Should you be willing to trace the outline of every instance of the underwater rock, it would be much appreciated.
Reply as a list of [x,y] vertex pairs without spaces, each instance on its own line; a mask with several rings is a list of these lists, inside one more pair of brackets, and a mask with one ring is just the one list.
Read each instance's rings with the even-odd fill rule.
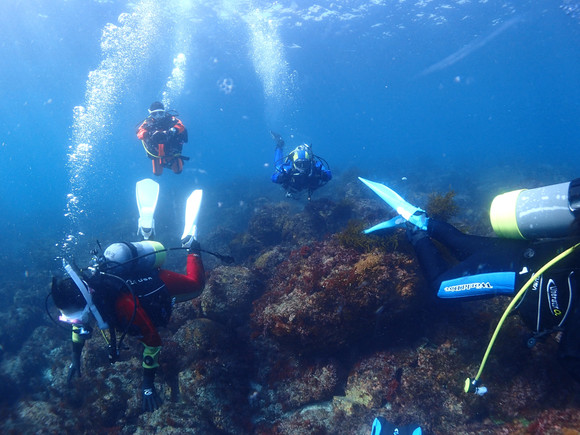
[[243,348],[241,344],[234,341],[232,336],[228,335],[228,330],[217,322],[207,319],[195,319],[185,325],[175,334],[174,339],[185,352],[184,356],[186,367],[179,375],[180,398],[183,402],[191,404],[195,408],[197,416],[201,416],[213,427],[209,433],[244,433],[241,428],[247,424],[248,418],[247,405],[248,383],[248,365],[242,353]]
[[270,396],[285,411],[296,409],[311,403],[315,403],[330,400],[338,388],[340,366],[333,360],[312,360],[308,358],[299,358],[291,354],[286,354],[285,357],[280,357],[270,371],[268,377],[268,388],[271,392]]
[[[33,330],[30,336],[22,345],[21,351],[14,355],[8,355],[0,364],[0,376],[8,379],[13,389],[9,396],[35,395],[35,399],[46,398],[46,393],[45,388],[50,384],[52,380],[46,371],[46,367],[53,362],[49,358],[57,342],[52,328],[44,327],[39,327]],[[62,336],[57,333],[57,337]]]
[[310,350],[336,350],[355,343],[373,331],[379,322],[383,325],[396,325],[408,312],[411,306],[417,308],[422,302],[416,288],[417,281],[416,268],[412,259],[402,254],[382,252],[378,250],[362,255],[352,249],[343,248],[335,239],[304,246],[291,254],[287,261],[281,264],[269,282],[268,289],[254,304],[252,315],[252,328],[255,335],[263,334],[284,345],[302,352]]
[[44,298],[41,293],[46,289],[35,284],[36,280],[30,279],[28,282],[31,287],[24,287],[20,285],[13,289],[4,288],[0,292],[8,294],[13,293],[13,299],[11,303],[4,312],[0,312],[0,341],[0,348],[4,351],[10,352],[18,349],[38,326],[48,324],[43,308],[44,306]]
[[266,280],[274,274],[277,266],[287,259],[291,251],[291,249],[278,245],[262,253],[255,261],[252,266],[252,269],[258,273],[262,279]]
[[[47,402],[37,401],[24,401],[19,403],[17,410],[18,420],[28,424],[27,432],[34,428],[34,433],[42,433],[48,428],[60,427],[60,417],[52,410],[53,406]],[[17,428],[12,429],[17,431]]]
[[356,363],[348,377],[344,396],[340,397],[335,397],[333,401],[334,408],[343,412],[348,415],[353,413],[353,408],[357,407],[370,409],[375,408],[379,408],[388,402],[392,402],[395,397],[401,381],[401,376],[402,370],[400,367],[403,361],[396,358],[395,355],[384,352],[380,352],[369,357],[362,359]]
[[250,312],[252,308],[252,302],[261,291],[263,286],[252,271],[248,268],[237,266],[238,267],[219,266],[212,271],[205,288],[200,297],[203,315],[209,318],[229,326],[239,326],[247,323]]
[[299,211],[293,212],[290,204],[286,202],[276,203],[264,203],[256,210],[249,223],[247,232],[241,234],[231,242],[230,247],[235,257],[242,262],[253,261],[259,256],[273,247],[289,246],[293,248],[318,240],[322,240],[330,234],[343,228],[352,214],[353,204],[347,200],[343,200],[337,203],[325,198],[310,201]]
[[[339,434],[368,435],[375,415],[402,424],[417,422],[429,433],[494,434],[574,434],[579,426],[578,385],[557,363],[557,342],[550,337],[530,350],[523,344],[529,333],[516,315],[508,317],[481,378],[490,391],[483,397],[463,393],[464,377],[475,375],[490,336],[509,299],[501,298],[479,301],[439,301],[427,290],[415,263],[412,249],[399,230],[390,237],[362,238],[360,226],[385,220],[391,212],[353,177],[344,183],[338,176],[323,190],[336,189],[338,202],[318,197],[306,205],[292,200],[283,205],[264,199],[244,203],[235,195],[226,200],[230,208],[216,208],[213,220],[235,230],[209,232],[203,247],[220,252],[234,246],[239,266],[222,267],[208,259],[208,285],[201,297],[175,306],[169,327],[160,330],[164,345],[155,386],[166,402],[155,412],[142,414],[140,401],[142,345],[133,337],[125,339],[120,362],[109,364],[106,345],[97,329],[86,343],[82,358],[83,376],[68,385],[66,380],[70,361],[70,331],[43,324],[49,321],[36,307],[42,307],[46,285],[30,279],[13,283],[18,293],[3,294],[8,304],[2,312],[1,344],[9,343],[0,363],[0,432],[9,433],[213,434],[218,433],[283,435]],[[411,198],[415,204],[426,205],[431,186]],[[479,208],[472,208],[471,224],[486,214]],[[171,222],[169,210],[158,222]],[[182,269],[183,263],[177,260],[167,265]],[[351,218],[361,219],[344,230]],[[175,228],[158,227],[167,234]],[[114,238],[123,237],[120,226]]]
[[181,360],[180,367],[187,367],[195,363],[198,359],[206,357],[220,352],[221,349],[227,348],[231,345],[229,336],[225,327],[219,323],[209,319],[199,318],[186,322],[175,334],[172,339],[180,349],[185,350],[177,357]]
[[[218,227],[208,235],[200,239],[202,249],[204,249],[224,255],[231,255],[230,249],[230,245],[236,237],[236,233],[228,228]],[[208,254],[202,253],[203,262],[206,272],[213,270],[216,267],[222,264],[218,258]]]

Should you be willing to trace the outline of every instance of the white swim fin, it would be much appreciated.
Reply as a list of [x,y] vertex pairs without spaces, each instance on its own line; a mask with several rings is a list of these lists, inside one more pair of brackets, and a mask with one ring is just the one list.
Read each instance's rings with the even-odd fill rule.
[[194,240],[197,240],[197,225],[202,197],[202,189],[198,189],[193,191],[187,200],[186,206],[185,223],[183,234],[181,237],[182,246],[189,248]]
[[150,238],[155,232],[154,214],[158,199],[159,193],[159,184],[151,179],[145,179],[136,183],[136,192],[137,204],[139,211],[138,233],[146,240]]

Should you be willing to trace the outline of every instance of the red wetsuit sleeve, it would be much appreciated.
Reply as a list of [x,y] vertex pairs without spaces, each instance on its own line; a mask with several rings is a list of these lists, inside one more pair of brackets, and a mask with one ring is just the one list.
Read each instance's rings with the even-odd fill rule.
[[166,270],[160,270],[159,276],[166,286],[170,295],[175,298],[177,302],[189,300],[198,296],[204,288],[205,284],[205,273],[200,254],[190,253],[187,257],[186,275]]
[[141,336],[140,340],[145,344],[149,346],[162,346],[162,341],[153,323],[137,299],[137,308],[135,312],[134,299],[132,295],[126,293],[122,293],[116,302],[116,312],[120,322],[120,324],[127,324],[133,316],[134,311],[135,315],[132,325],[136,326],[139,329]]
[[138,130],[137,135],[138,139],[142,140],[146,140],[146,136],[148,132],[148,126],[146,121],[142,123]]
[[180,119],[174,118],[175,123],[173,127],[174,128],[176,128],[180,134],[184,132],[186,130],[185,127],[181,121]]

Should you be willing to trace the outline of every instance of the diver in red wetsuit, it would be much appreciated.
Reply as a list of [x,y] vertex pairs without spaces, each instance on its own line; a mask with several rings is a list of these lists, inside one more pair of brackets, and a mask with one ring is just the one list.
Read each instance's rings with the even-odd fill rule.
[[[200,254],[200,244],[193,237],[183,244],[188,251],[185,275],[159,268],[165,258],[166,249],[160,243],[152,241],[133,243],[114,243],[105,250],[102,259],[90,269],[92,273],[76,273],[69,264],[64,266],[71,277],[59,281],[53,278],[52,293],[55,304],[61,312],[59,320],[72,324],[72,341],[73,355],[68,376],[69,383],[75,376],[81,376],[81,354],[85,341],[91,334],[91,313],[101,330],[109,330],[109,357],[114,363],[118,356],[118,348],[126,334],[137,336],[144,345],[143,362],[142,406],[144,411],[152,411],[158,408],[162,402],[154,387],[154,382],[162,341],[157,329],[168,324],[174,302],[183,302],[199,296],[205,285],[205,273]],[[123,332],[118,345],[115,331]]]
[[189,159],[181,155],[183,144],[188,141],[188,136],[187,131],[181,120],[177,118],[177,113],[170,111],[166,111],[164,105],[157,101],[152,103],[148,111],[149,115],[140,125],[137,131],[137,136],[142,142],[145,150],[150,159],[152,159],[153,173],[158,176],[162,174],[164,167],[171,168],[174,173],[178,174],[182,172],[183,168],[183,161]]

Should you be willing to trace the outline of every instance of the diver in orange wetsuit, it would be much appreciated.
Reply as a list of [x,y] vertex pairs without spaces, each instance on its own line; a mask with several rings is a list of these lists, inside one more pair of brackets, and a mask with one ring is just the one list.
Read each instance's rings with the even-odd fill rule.
[[162,174],[164,167],[171,168],[174,173],[178,174],[182,172],[183,168],[183,161],[189,159],[181,155],[183,144],[188,141],[188,137],[187,130],[175,112],[165,110],[164,105],[157,101],[152,103],[149,109],[149,115],[139,126],[137,132],[137,136],[142,142],[147,154],[152,161],[153,173],[158,176]]

